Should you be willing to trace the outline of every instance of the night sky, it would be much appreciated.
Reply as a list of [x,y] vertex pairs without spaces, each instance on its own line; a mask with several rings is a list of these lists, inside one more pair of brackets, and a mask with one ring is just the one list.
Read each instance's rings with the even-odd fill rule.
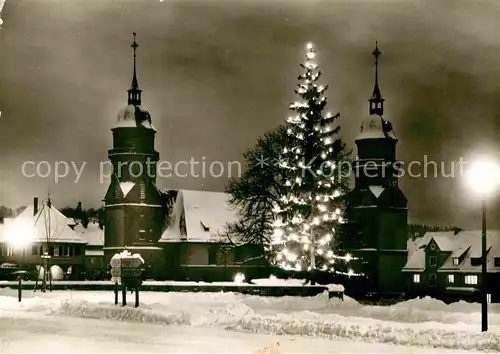
[[[13,207],[30,203],[33,196],[45,197],[50,186],[54,205],[64,207],[82,201],[85,207],[99,206],[108,185],[99,181],[99,162],[107,160],[107,150],[111,148],[111,130],[118,110],[125,104],[132,75],[132,31],[137,32],[139,84],[143,90],[143,105],[150,110],[157,132],[156,146],[162,160],[173,162],[189,159],[226,162],[240,159],[243,152],[254,144],[258,136],[280,124],[289,114],[288,104],[296,98],[293,92],[307,41],[317,45],[324,83],[330,86],[327,94],[330,111],[341,114],[342,135],[351,148],[362,119],[368,112],[368,100],[373,86],[373,48],[377,39],[382,53],[380,60],[380,87],[386,100],[385,117],[392,121],[398,138],[398,157],[405,162],[425,159],[450,163],[484,148],[497,154],[500,143],[500,2],[454,1],[244,1],[54,0],[7,0],[3,10],[0,99],[1,204]],[[466,193],[461,178],[434,178],[403,178],[401,186],[409,200],[410,221],[480,228],[476,202]],[[56,185],[52,175],[47,179],[22,177],[21,170],[23,161],[63,161],[87,164],[78,184],[74,172]],[[170,178],[157,181],[161,187],[223,191],[227,178]],[[490,219],[494,224],[498,212],[492,208]]]

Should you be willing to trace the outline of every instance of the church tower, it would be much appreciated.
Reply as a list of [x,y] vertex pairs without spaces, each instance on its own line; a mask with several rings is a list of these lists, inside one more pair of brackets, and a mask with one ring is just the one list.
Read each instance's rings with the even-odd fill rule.
[[379,86],[378,60],[381,53],[377,44],[373,54],[375,58],[375,81],[372,95],[369,101],[369,113],[362,121],[360,132],[355,141],[357,148],[357,155],[353,168],[355,175],[355,186],[349,197],[349,203],[347,211],[347,221],[344,248],[349,250],[353,255],[362,259],[361,271],[366,275],[367,283],[355,290],[368,294],[372,294],[376,296],[389,296],[401,294],[404,290],[404,280],[402,270],[407,260],[407,200],[398,186],[398,163],[396,159],[396,145],[398,141],[392,128],[392,124],[384,117],[384,101]]
[[133,74],[132,83],[128,91],[128,103],[118,111],[116,123],[112,129],[113,139],[113,148],[107,152],[113,167],[113,174],[104,200],[105,216],[105,236],[104,245],[105,261],[108,262],[112,256],[126,248],[131,252],[141,254],[147,265],[157,269],[161,264],[162,250],[157,243],[164,229],[165,211],[162,201],[162,197],[156,186],[156,168],[159,158],[159,154],[155,149],[154,144],[156,132],[152,124],[150,113],[142,105],[142,91],[139,87],[136,72],[136,51],[138,46],[134,34],[133,50]]

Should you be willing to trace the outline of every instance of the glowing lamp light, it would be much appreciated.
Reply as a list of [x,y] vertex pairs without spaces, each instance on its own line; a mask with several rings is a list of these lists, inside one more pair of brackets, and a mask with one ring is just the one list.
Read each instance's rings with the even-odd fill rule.
[[234,277],[234,282],[236,283],[240,283],[240,284],[244,282],[245,280],[245,275],[242,273],[237,273]]
[[29,218],[30,219],[18,219],[9,224],[6,231],[6,242],[16,248],[23,248],[30,244],[36,236],[36,229],[35,231],[33,220]]
[[486,159],[481,159],[471,164],[466,173],[466,180],[471,189],[476,193],[483,197],[491,193],[498,185],[500,181],[500,167],[495,161]]

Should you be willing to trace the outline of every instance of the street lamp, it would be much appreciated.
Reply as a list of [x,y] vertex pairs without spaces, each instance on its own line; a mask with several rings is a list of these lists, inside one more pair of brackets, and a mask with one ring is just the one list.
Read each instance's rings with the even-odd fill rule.
[[467,181],[471,188],[481,199],[482,221],[482,246],[481,255],[482,259],[481,282],[482,328],[482,332],[486,332],[488,328],[487,307],[487,294],[488,290],[487,285],[487,265],[486,252],[487,248],[486,231],[486,200],[488,196],[492,194],[499,182],[500,176],[500,168],[498,164],[492,160],[485,159],[474,162],[467,171]]
[[27,262],[27,254],[29,245],[32,244],[34,238],[36,233],[32,222],[30,223],[27,219],[19,218],[12,221],[8,226],[6,232],[6,240],[9,245],[14,248],[18,250],[23,252],[22,260],[23,264]]

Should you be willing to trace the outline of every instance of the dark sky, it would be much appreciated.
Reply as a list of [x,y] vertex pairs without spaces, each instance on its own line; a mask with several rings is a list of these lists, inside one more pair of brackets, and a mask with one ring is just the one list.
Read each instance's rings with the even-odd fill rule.
[[[386,101],[386,117],[392,121],[399,140],[398,155],[404,161],[429,159],[449,163],[484,147],[497,152],[500,141],[500,60],[500,6],[498,1],[312,1],[244,1],[54,0],[7,0],[3,10],[0,100],[1,204],[13,207],[29,203],[34,195],[45,196],[50,185],[54,202],[58,206],[74,205],[81,200],[86,207],[99,206],[108,184],[99,182],[99,161],[107,161],[107,149],[111,148],[111,128],[119,108],[124,105],[132,71],[131,33],[136,30],[138,43],[138,77],[143,93],[143,103],[149,109],[158,132],[156,144],[162,160],[173,162],[189,159],[226,162],[240,159],[242,152],[253,145],[257,137],[283,121],[289,114],[288,103],[295,99],[293,91],[306,43],[312,41],[317,46],[325,84],[331,85],[327,93],[330,111],[341,113],[342,135],[351,147],[361,121],[368,111],[368,101],[373,85],[373,59],[371,55],[376,39],[381,47],[380,86]],[[468,199],[460,179],[404,178],[401,185],[409,200],[410,221],[477,227],[476,201]],[[55,185],[53,175],[46,179],[22,177],[21,164],[28,160],[88,162],[78,184],[73,173]],[[228,178],[171,178],[158,180],[161,187],[222,191]]]

